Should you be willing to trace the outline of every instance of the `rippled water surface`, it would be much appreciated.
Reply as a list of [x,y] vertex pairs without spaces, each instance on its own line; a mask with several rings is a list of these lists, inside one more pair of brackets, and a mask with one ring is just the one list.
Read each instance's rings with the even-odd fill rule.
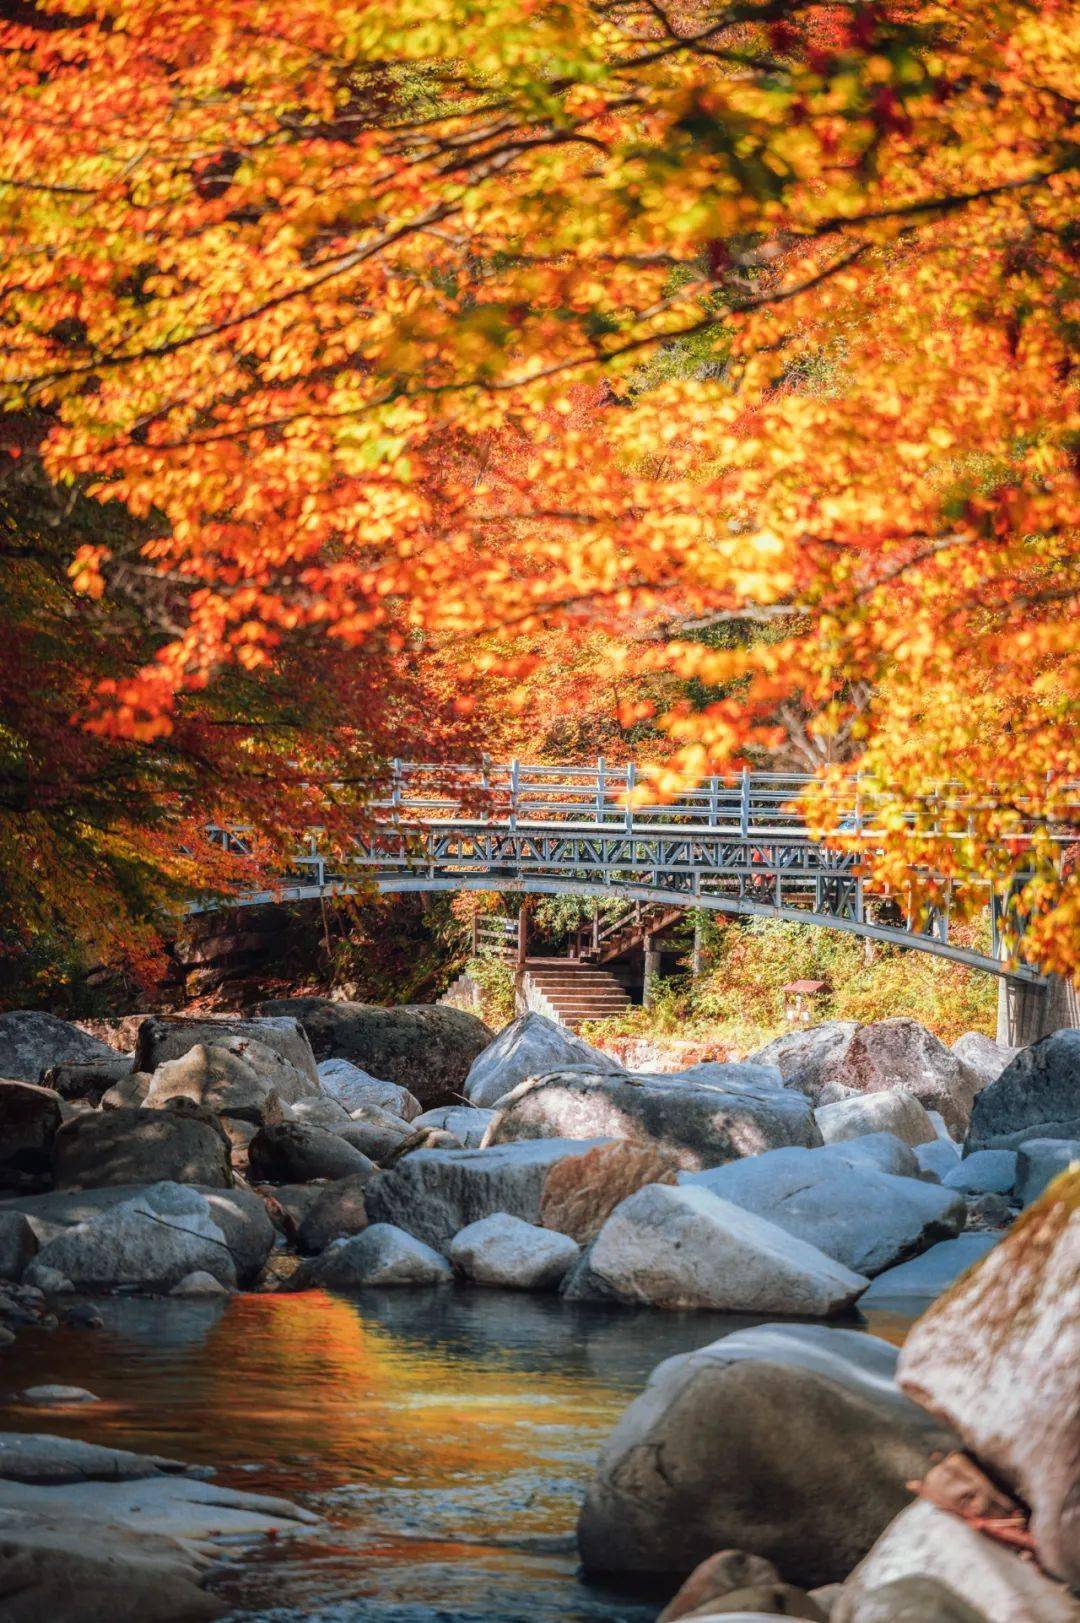
[[[237,1296],[220,1303],[111,1298],[97,1303],[105,1330],[25,1331],[4,1358],[4,1396],[43,1381],[85,1385],[104,1401],[78,1409],[41,1410],[10,1404],[0,1419],[5,1429],[46,1430],[213,1465],[224,1483],[290,1496],[327,1518],[322,1526],[232,1561],[216,1585],[243,1618],[307,1618],[329,1623],[653,1623],[657,1598],[601,1588],[580,1581],[572,1532],[581,1495],[602,1440],[658,1362],[758,1321],[714,1315],[630,1311],[517,1294],[450,1288],[373,1292],[351,1299],[321,1293]],[[900,1341],[908,1320],[898,1315],[871,1323],[876,1333]]]

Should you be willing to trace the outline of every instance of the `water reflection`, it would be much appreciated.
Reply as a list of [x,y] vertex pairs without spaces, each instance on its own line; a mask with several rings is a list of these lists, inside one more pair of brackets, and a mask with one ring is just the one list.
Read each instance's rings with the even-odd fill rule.
[[[207,1303],[115,1298],[97,1303],[104,1330],[27,1331],[6,1354],[6,1392],[47,1381],[89,1386],[105,1403],[55,1414],[9,1406],[0,1423],[10,1429],[47,1430],[215,1465],[227,1483],[298,1497],[327,1517],[325,1528],[259,1552],[220,1581],[238,1617],[386,1623],[521,1623],[652,1623],[656,1600],[613,1593],[579,1583],[572,1533],[582,1489],[604,1436],[659,1361],[756,1321],[731,1316],[634,1311],[510,1293],[441,1289],[369,1291],[354,1300],[325,1294],[247,1295]],[[900,1321],[885,1332],[900,1339]]]

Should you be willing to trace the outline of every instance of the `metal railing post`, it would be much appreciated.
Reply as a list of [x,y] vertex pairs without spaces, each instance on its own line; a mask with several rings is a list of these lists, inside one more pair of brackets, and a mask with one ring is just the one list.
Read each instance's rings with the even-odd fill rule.
[[602,825],[605,819],[606,799],[606,786],[604,756],[598,756],[597,763],[596,810],[596,820],[598,825]]
[[636,771],[635,764],[631,760],[626,767],[627,799],[625,810],[625,829],[628,834],[633,834],[633,809],[632,798],[636,780]]
[[709,780],[709,800],[708,821],[710,827],[717,827],[719,820],[719,781],[716,775],[712,775]]
[[517,824],[519,781],[519,762],[516,758],[511,762],[510,783],[510,795],[509,830],[515,831]]
[[748,767],[743,767],[741,777],[740,814],[740,834],[743,839],[748,838],[750,823],[750,777]]

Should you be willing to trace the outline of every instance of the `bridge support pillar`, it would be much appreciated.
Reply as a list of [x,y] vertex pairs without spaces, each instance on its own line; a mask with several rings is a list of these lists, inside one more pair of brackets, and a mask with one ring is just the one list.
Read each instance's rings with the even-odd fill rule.
[[1025,1047],[1059,1029],[1080,1027],[1080,990],[1072,983],[1057,975],[1052,975],[1040,982],[1034,983],[1003,976],[999,981],[997,1041],[1006,1046]]
[[644,937],[644,964],[643,1003],[646,1008],[651,1008],[653,1003],[656,983],[660,975],[661,953],[655,945],[655,938],[651,934]]

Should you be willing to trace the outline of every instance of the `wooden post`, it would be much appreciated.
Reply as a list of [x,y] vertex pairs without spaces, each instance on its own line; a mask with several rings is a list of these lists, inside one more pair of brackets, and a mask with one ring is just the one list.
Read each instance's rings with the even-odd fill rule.
[[660,952],[654,945],[654,935],[648,932],[644,937],[644,959],[643,1004],[646,1009],[653,1007],[656,981],[659,975],[661,958]]
[[479,916],[477,911],[474,911],[472,916],[471,925],[471,957],[478,957],[478,928]]
[[692,961],[691,965],[693,977],[698,978],[702,972],[703,951],[702,932],[700,919],[695,919],[693,935]]
[[517,822],[520,762],[515,758],[511,763],[510,780],[510,798],[509,829],[513,832],[516,828]]
[[523,898],[519,905],[518,920],[516,958],[516,970],[519,977],[524,973],[527,957],[528,935],[528,903]]
[[625,811],[625,828],[627,833],[633,833],[633,812],[632,797],[636,779],[636,772],[635,765],[631,760],[626,769],[626,776],[628,796]]

